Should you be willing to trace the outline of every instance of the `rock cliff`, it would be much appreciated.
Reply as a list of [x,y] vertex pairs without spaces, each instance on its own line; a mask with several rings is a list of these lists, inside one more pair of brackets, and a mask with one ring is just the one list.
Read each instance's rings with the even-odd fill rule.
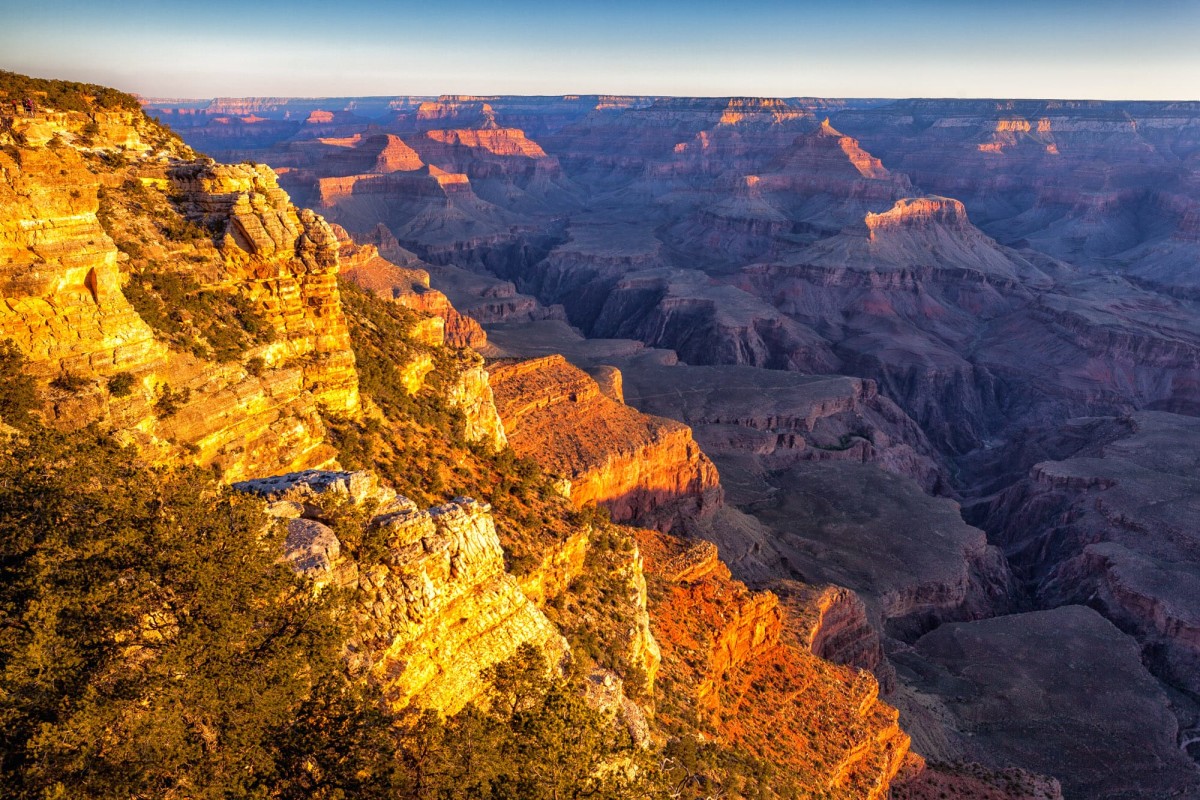
[[947,481],[932,446],[919,427],[879,391],[874,381],[839,376],[811,375],[729,366],[665,366],[649,355],[620,360],[626,401],[642,411],[676,419],[689,425],[703,448],[726,471],[739,476],[735,502],[749,501],[755,490],[743,484],[753,476],[781,470],[802,461],[853,461],[876,464],[892,472],[912,478],[928,491],[945,490]]
[[[233,479],[267,467],[290,468],[321,465],[331,460],[319,407],[355,414],[358,406],[357,375],[336,287],[337,251],[332,232],[316,214],[295,210],[267,167],[226,167],[195,159],[185,147],[139,114],[98,125],[82,112],[48,113],[34,123],[45,127],[48,137],[8,145],[4,158],[4,301],[3,335],[17,343],[38,374],[70,388],[50,391],[47,416],[69,426],[98,420],[166,458],[215,464]],[[130,375],[119,395],[108,389],[117,375]]]
[[546,358],[498,366],[492,370],[492,384],[509,441],[517,452],[538,461],[544,469],[571,480],[570,497],[577,506],[598,503],[608,508],[614,519],[670,529],[687,517],[712,513],[722,502],[716,470],[693,440],[689,428],[673,421],[647,416],[602,394],[594,379],[556,355]]
[[800,626],[771,593],[750,591],[732,578],[711,544],[668,539],[647,532],[638,536],[647,559],[648,577],[659,599],[651,608],[653,629],[664,653],[659,682],[666,688],[658,713],[666,725],[678,724],[684,697],[696,704],[716,739],[787,766],[789,772],[778,776],[776,788],[789,785],[802,793],[825,793],[832,797],[886,798],[891,780],[908,755],[908,737],[898,728],[896,711],[878,700],[878,685],[868,673],[840,667],[815,657],[799,643]]
[[[18,344],[38,371],[50,376],[63,370],[94,369],[106,374],[162,361],[166,349],[154,340],[152,330],[139,318],[122,293],[117,249],[98,221],[100,179],[89,170],[85,156],[72,146],[46,147],[52,133],[41,140],[42,146],[12,147],[0,154],[4,179],[0,184],[4,209],[0,239],[4,305],[0,333]],[[82,131],[86,121],[62,114],[40,121],[47,131]]]
[[[755,518],[771,529],[763,545],[771,549],[752,556],[764,566],[756,571],[747,563],[741,568],[748,574],[793,577],[812,583],[829,583],[855,590],[866,603],[870,620],[880,634],[907,641],[947,621],[987,617],[1010,610],[1014,597],[1013,577],[999,548],[989,544],[983,531],[963,523],[956,502],[928,497],[908,479],[890,474],[874,466],[843,462],[820,464],[805,462],[770,478],[776,492],[753,508]],[[771,565],[773,551],[782,556],[783,570]],[[733,548],[735,540],[717,541]]]
[[430,273],[419,267],[396,265],[382,256],[375,244],[357,244],[341,226],[333,225],[333,229],[339,240],[339,254],[343,275],[349,280],[381,297],[394,300],[404,306],[441,320],[441,334],[431,331],[427,340],[430,344],[479,349],[487,343],[486,335],[476,320],[459,312],[445,294],[430,287]]
[[[239,489],[265,496],[288,521],[288,557],[321,585],[331,585],[354,591],[354,637],[348,645],[348,657],[380,684],[396,710],[412,703],[451,715],[481,693],[486,686],[481,671],[514,655],[521,644],[530,643],[545,652],[551,664],[558,664],[568,653],[565,642],[551,623],[523,593],[516,579],[505,572],[503,551],[487,504],[464,498],[423,511],[368,474],[308,471],[237,483]],[[363,523],[384,538],[386,552],[377,562],[358,561],[347,553],[327,524],[348,506],[366,508],[372,516]]]

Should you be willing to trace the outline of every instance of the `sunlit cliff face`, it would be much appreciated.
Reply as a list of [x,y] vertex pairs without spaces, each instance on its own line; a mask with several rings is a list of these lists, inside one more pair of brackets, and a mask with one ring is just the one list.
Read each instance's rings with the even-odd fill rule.
[[884,212],[878,213],[871,212],[865,216],[864,221],[873,240],[878,232],[909,226],[916,226],[929,222],[936,222],[956,224],[965,224],[967,220],[966,210],[961,202],[952,198],[936,197],[923,197],[899,199],[892,208]]
[[889,173],[880,160],[872,156],[861,148],[858,141],[842,134],[830,125],[828,118],[821,123],[820,136],[837,137],[839,146],[852,164],[864,178],[886,178]]
[[516,129],[494,129],[486,130],[464,129],[451,129],[449,130],[431,130],[426,133],[427,137],[438,142],[482,149],[495,155],[508,156],[524,156],[532,158],[544,158],[547,154],[538,144],[526,138],[523,131]]

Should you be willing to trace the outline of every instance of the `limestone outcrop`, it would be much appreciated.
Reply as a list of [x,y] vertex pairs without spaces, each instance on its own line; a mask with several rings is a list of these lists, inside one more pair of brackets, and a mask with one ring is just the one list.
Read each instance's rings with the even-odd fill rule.
[[[0,155],[5,164],[0,190],[5,194],[0,272],[6,276],[0,336],[12,339],[44,380],[70,376],[49,394],[46,417],[68,427],[98,420],[159,457],[217,465],[233,480],[267,467],[290,469],[327,464],[334,455],[325,438],[321,407],[352,415],[358,408],[357,375],[337,291],[337,248],[332,232],[316,214],[295,210],[267,167],[222,166],[195,159],[185,147],[139,114],[95,125],[85,114],[48,112],[40,119],[24,118],[48,129],[45,141],[29,137]],[[130,279],[144,298],[143,283],[165,280],[184,289],[174,302],[228,303],[254,317],[257,333],[249,335],[236,316],[211,323],[197,318],[195,310],[164,307],[154,329],[144,317],[155,305],[134,307],[128,299]],[[246,362],[213,361],[210,355],[217,334],[258,340],[242,346]],[[118,375],[128,375],[127,390],[116,396],[107,388]],[[93,169],[119,151],[122,162],[116,169]],[[172,347],[165,340],[164,327],[176,332]]]
[[338,412],[353,412],[358,406],[357,376],[348,331],[337,290],[338,242],[331,228],[311,210],[297,210],[279,187],[275,174],[266,166],[192,164],[173,167],[168,174],[184,214],[215,232],[225,267],[211,286],[243,292],[251,302],[259,304],[284,337],[278,346],[266,348],[262,357],[270,364],[290,358],[306,360],[302,375],[319,402]]
[[4,299],[0,309],[0,338],[13,340],[40,374],[53,375],[62,371],[94,370],[104,375],[153,364],[165,358],[165,348],[154,340],[152,330],[139,318],[122,293],[117,249],[98,221],[100,178],[90,171],[85,157],[73,146],[47,147],[45,143],[57,131],[82,130],[84,122],[62,114],[40,121],[49,133],[42,140],[43,147],[28,146],[0,152],[0,208],[0,290]]
[[[464,498],[423,511],[367,473],[310,471],[239,483],[236,488],[265,496],[285,518],[299,509],[301,515],[288,521],[288,557],[318,583],[354,590],[355,638],[346,646],[349,659],[382,686],[394,709],[412,704],[453,714],[486,688],[480,671],[514,655],[521,644],[530,643],[542,650],[555,665],[568,653],[565,641],[504,568],[503,552],[487,504]],[[371,508],[368,524],[386,536],[386,553],[377,564],[355,561],[326,525],[344,506]]]
[[466,427],[465,433],[468,440],[483,443],[495,450],[501,450],[509,443],[507,428],[500,415],[491,377],[479,356],[472,354],[467,365],[459,371],[456,381],[449,387],[448,400],[451,406],[464,412]]

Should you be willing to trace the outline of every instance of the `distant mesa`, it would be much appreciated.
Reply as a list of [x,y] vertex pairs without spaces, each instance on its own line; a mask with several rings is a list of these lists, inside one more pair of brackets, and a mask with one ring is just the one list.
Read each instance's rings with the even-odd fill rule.
[[879,213],[869,213],[863,218],[873,240],[878,232],[905,227],[918,227],[930,223],[942,224],[954,226],[965,226],[969,224],[965,207],[960,201],[951,198],[939,197],[923,197],[899,199],[889,210]]

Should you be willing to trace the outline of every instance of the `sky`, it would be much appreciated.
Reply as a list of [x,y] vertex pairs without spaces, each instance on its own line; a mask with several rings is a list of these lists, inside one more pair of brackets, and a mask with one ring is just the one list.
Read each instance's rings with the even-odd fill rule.
[[88,81],[156,97],[606,93],[703,96],[958,97],[1134,99],[1200,99],[1200,0],[857,0],[848,3],[831,0],[607,0],[603,2],[470,0],[210,0],[0,0],[0,68],[38,76]]

